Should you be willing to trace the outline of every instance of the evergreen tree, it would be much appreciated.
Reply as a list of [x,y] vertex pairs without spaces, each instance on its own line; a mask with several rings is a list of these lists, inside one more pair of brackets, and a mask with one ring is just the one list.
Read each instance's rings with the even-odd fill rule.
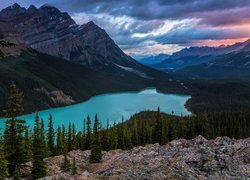
[[0,179],[4,179],[3,178],[8,176],[9,175],[8,170],[8,163],[5,157],[3,144],[3,140],[1,138],[0,143]]
[[42,118],[41,123],[40,131],[41,143],[41,147],[43,154],[43,158],[48,157],[49,153],[49,152],[45,136],[45,130],[44,121]]
[[131,149],[132,147],[131,135],[130,134],[128,129],[127,124],[125,124],[123,130],[124,145],[125,149]]
[[61,170],[64,172],[66,172],[70,170],[71,166],[70,161],[68,159],[66,151],[64,154],[64,160],[62,164],[61,165]]
[[201,134],[206,138],[210,138],[210,131],[209,124],[208,115],[206,112],[201,115],[202,129],[202,133]]
[[33,153],[32,150],[32,140],[30,134],[32,133],[29,133],[29,129],[27,127],[25,131],[24,141],[23,145],[24,147],[25,161],[27,162],[31,160],[32,160]]
[[106,129],[102,129],[100,133],[101,135],[101,139],[102,149],[107,151],[107,149],[108,151],[110,147],[109,146],[109,138],[108,140],[109,136],[109,122],[107,119],[107,122]]
[[91,149],[90,162],[95,163],[97,163],[101,161],[102,159],[102,154],[101,143],[99,129],[100,129],[99,125],[100,127],[99,121],[96,113],[95,117],[93,129],[93,138],[91,146]]
[[160,145],[163,145],[163,140],[162,135],[163,137],[162,128],[162,123],[160,111],[160,108],[158,107],[156,118],[154,130],[153,135],[153,141],[154,143],[159,142]]
[[56,145],[56,149],[58,150],[56,150],[58,155],[64,154],[63,153],[63,145],[62,138],[62,134],[60,126],[58,126],[57,131]]
[[51,114],[50,113],[48,127],[47,136],[48,148],[49,152],[49,156],[55,155],[56,154],[55,149],[54,140],[55,142],[55,134],[53,124],[53,119]]
[[109,134],[109,139],[108,137],[109,141],[110,149],[117,149],[118,145],[118,139],[116,123],[114,121],[113,127],[109,129],[110,133]]
[[86,127],[87,125],[86,139],[85,137],[84,149],[86,150],[90,149],[91,141],[92,141],[91,138],[91,122],[89,114],[87,117]]
[[9,175],[13,176],[15,170],[19,172],[19,167],[21,163],[24,163],[25,159],[25,155],[24,150],[22,145],[23,141],[23,134],[26,127],[25,126],[25,121],[18,118],[16,117],[21,115],[23,115],[22,114],[24,110],[22,104],[23,106],[23,94],[17,87],[15,83],[11,83],[10,86],[10,91],[6,106],[6,107],[5,111],[4,109],[5,117],[9,119],[5,122],[6,124],[4,136],[5,140],[5,146],[6,158],[8,162]]
[[71,122],[68,127],[68,134],[67,138],[68,152],[72,150],[72,129]]
[[73,122],[72,127],[72,149],[75,150],[77,149],[77,143],[76,132],[75,125]]
[[16,167],[13,173],[13,177],[12,175],[13,179],[14,180],[22,180],[21,175],[19,168]]
[[146,144],[146,132],[145,129],[146,131],[145,126],[145,121],[143,120],[140,121],[139,137],[139,144],[143,146]]
[[68,149],[67,144],[67,135],[66,130],[64,124],[62,127],[62,135],[61,133],[62,139],[62,147],[63,155],[65,152],[66,154]]
[[136,118],[133,123],[132,131],[132,135],[131,139],[132,137],[132,142],[134,146],[140,145],[139,144],[139,140],[138,136],[139,138],[138,131],[138,125],[137,124],[138,122]]
[[34,127],[33,134],[33,163],[32,170],[31,174],[33,179],[36,179],[41,178],[46,176],[46,165],[44,161],[43,162],[44,154],[44,146],[42,141],[43,138],[41,133],[42,129],[42,124],[40,121],[38,114],[36,114]]
[[72,169],[71,167],[72,175],[78,174],[77,173],[77,167],[76,163],[75,158],[73,158]]

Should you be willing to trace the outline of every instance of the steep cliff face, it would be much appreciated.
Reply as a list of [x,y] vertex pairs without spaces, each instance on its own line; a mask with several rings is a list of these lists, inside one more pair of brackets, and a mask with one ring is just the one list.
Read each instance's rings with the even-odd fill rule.
[[[71,162],[75,158],[78,169],[78,174],[73,176],[69,173],[61,172],[60,165],[63,161],[63,156],[58,156],[45,159],[48,166],[48,175],[47,179],[68,179],[72,178],[79,179],[176,179],[180,180],[191,179],[246,179],[250,178],[250,139],[237,140],[226,137],[219,137],[214,140],[207,140],[201,136],[199,136],[191,140],[182,139],[173,141],[168,144],[160,147],[159,144],[153,144],[142,147],[136,147],[131,150],[112,150],[108,152],[103,152],[103,159],[101,163],[93,164],[89,163],[89,159],[90,151],[72,151],[68,153],[69,158]],[[29,176],[30,170],[28,167],[27,169],[23,169],[23,173]]]
[[51,6],[45,5],[38,8],[32,5],[27,9],[20,7],[18,3],[0,11],[0,19],[3,19],[9,22],[18,32],[27,44],[32,48],[44,53],[63,58],[76,63],[88,66],[94,69],[101,70],[115,70],[120,69],[118,65],[136,68],[142,68],[143,66],[138,63],[133,59],[126,55],[115,43],[106,32],[91,21],[89,23],[81,25],[77,25],[71,17],[67,13],[59,11],[57,8]]

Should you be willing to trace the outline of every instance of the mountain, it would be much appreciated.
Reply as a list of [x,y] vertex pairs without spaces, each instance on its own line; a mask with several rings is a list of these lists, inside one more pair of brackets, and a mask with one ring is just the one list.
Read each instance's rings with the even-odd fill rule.
[[201,65],[187,67],[177,72],[187,74],[191,77],[200,78],[250,78],[250,51],[245,51],[247,49],[243,49],[245,50],[241,52],[233,53],[217,56],[212,59],[208,62],[200,64]]
[[167,54],[160,54],[156,56],[152,56],[141,58],[139,58],[138,61],[143,64],[148,66],[162,62],[162,61],[167,59],[171,56]]
[[213,59],[217,56],[225,54],[241,52],[248,51],[250,48],[250,39],[246,41],[241,43],[237,43],[232,45],[226,46],[223,45],[218,47],[206,47],[208,46],[200,47],[195,47],[185,48],[180,51],[175,53],[165,60],[159,63],[151,65],[151,67],[167,72],[184,68],[189,66],[198,65],[203,63],[208,62]]
[[27,9],[17,4],[10,6],[0,12],[0,19],[3,19],[9,22],[14,29],[18,32],[28,46],[38,51],[39,52],[62,58],[75,63],[83,65],[98,71],[100,70],[108,72],[121,74],[125,71],[146,77],[153,76],[151,73],[155,73],[157,72],[142,65],[124,53],[115,43],[104,30],[97,26],[94,22],[90,21],[89,23],[81,25],[77,25],[73,19],[66,12],[62,12],[53,6],[44,5],[39,8],[32,5]]

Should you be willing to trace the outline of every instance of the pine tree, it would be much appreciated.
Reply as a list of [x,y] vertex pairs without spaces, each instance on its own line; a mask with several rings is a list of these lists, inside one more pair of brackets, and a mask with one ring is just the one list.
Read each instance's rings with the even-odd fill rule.
[[68,152],[72,150],[72,129],[71,122],[68,127],[68,133],[67,140]]
[[47,136],[48,148],[49,152],[49,156],[55,155],[56,154],[55,149],[54,140],[55,142],[55,134],[53,124],[53,119],[51,113],[49,117],[48,129]]
[[145,129],[146,131],[145,126],[145,121],[143,120],[140,121],[139,136],[139,141],[140,143],[139,144],[143,146],[146,144],[146,133]]
[[132,137],[132,142],[134,146],[140,145],[139,144],[139,140],[138,136],[139,138],[138,131],[138,127],[137,122],[138,124],[137,119],[135,119],[133,123],[132,131],[132,135],[131,139]]
[[72,175],[78,174],[77,173],[77,167],[76,163],[75,158],[73,158],[72,169],[71,167]]
[[6,158],[8,162],[9,175],[13,176],[15,170],[19,172],[19,167],[21,163],[24,163],[25,159],[25,157],[24,150],[22,145],[23,141],[23,134],[26,127],[25,126],[25,121],[18,118],[16,117],[21,115],[23,115],[22,114],[24,110],[22,104],[23,106],[23,94],[17,87],[15,83],[11,83],[10,86],[10,93],[7,101],[6,108],[4,111],[5,115],[5,117],[9,119],[5,122],[6,124],[4,136],[5,140],[5,146]]
[[43,154],[43,158],[48,157],[49,153],[49,152],[45,136],[45,130],[44,121],[42,118],[41,123],[40,131],[41,143],[41,147]]
[[56,146],[56,151],[58,155],[64,154],[63,153],[63,145],[62,138],[62,134],[60,126],[58,126],[57,131]]
[[71,166],[70,161],[68,159],[66,151],[64,154],[64,160],[62,164],[61,165],[61,170],[64,172],[66,172],[70,170]]
[[116,123],[114,121],[113,126],[114,127],[110,128],[109,132],[110,130],[109,137],[109,139],[108,137],[109,141],[110,149],[117,149],[118,143],[118,139]]
[[72,149],[75,150],[77,149],[77,143],[76,132],[75,125],[73,122],[72,127]]
[[68,149],[67,144],[67,135],[66,130],[64,124],[62,127],[62,135],[61,133],[62,139],[62,147],[63,155],[65,152],[66,154]]
[[101,143],[99,129],[100,129],[99,125],[100,127],[99,121],[96,113],[95,117],[93,129],[93,138],[91,146],[91,149],[90,162],[95,163],[97,163],[101,161],[102,159],[102,154]]
[[42,141],[43,138],[41,133],[42,129],[42,124],[40,121],[38,114],[36,114],[34,127],[33,134],[33,161],[32,172],[31,174],[33,179],[36,179],[40,178],[45,177],[47,172],[46,171],[46,165],[44,161],[43,162],[44,154],[44,149]]
[[0,143],[0,179],[4,179],[3,178],[8,176],[9,175],[8,170],[8,163],[5,157],[3,144],[3,140],[1,138]]
[[208,116],[206,112],[201,115],[202,117],[201,116],[202,128],[202,135],[206,138],[210,138],[210,130]]
[[124,135],[123,133],[123,135],[125,147],[125,149],[131,149],[132,147],[131,135],[130,134],[128,130],[127,124],[125,124],[123,130]]
[[160,112],[160,108],[158,107],[156,118],[154,130],[153,135],[153,141],[154,143],[159,142],[160,145],[163,145],[163,141],[162,136],[163,136],[162,129],[162,121]]
[[28,163],[28,161],[32,160],[33,153],[32,150],[32,140],[30,134],[32,133],[29,133],[29,129],[27,127],[25,131],[24,142],[23,144],[24,148],[25,159]]
[[86,139],[85,137],[84,149],[86,150],[90,149],[91,141],[91,122],[89,114],[87,117],[86,127],[87,125]]
[[108,151],[110,147],[109,146],[109,138],[108,140],[109,136],[109,122],[107,119],[107,122],[106,129],[102,129],[100,133],[101,135],[101,139],[102,149],[107,151],[107,149]]

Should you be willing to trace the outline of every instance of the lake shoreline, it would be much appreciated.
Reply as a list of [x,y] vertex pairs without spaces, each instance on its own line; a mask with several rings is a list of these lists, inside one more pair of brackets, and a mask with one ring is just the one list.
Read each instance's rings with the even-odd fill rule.
[[[161,88],[153,86],[149,86],[144,88],[139,88],[128,90],[117,90],[111,91],[113,90],[106,92],[102,93],[98,93],[88,96],[90,97],[84,98],[83,99],[85,100],[77,101],[77,99],[74,103],[66,105],[66,104],[59,105],[54,107],[46,108],[42,108],[38,109],[35,111],[31,112],[27,112],[22,115],[23,116],[29,115],[31,114],[35,114],[35,113],[40,111],[44,111],[56,108],[62,108],[66,107],[83,103],[88,101],[92,98],[97,96],[113,94],[124,93],[136,93],[142,91],[146,89],[154,89],[154,87],[157,91],[157,92],[165,94],[174,94],[182,96],[190,96],[190,99],[187,100],[185,104],[186,109],[192,113],[193,113],[190,109],[190,104],[189,106],[188,101],[190,101],[192,97],[189,92],[189,95],[188,93],[184,94],[179,91],[174,91],[168,90],[170,91],[162,90],[161,89]],[[5,119],[5,117],[0,116],[0,120]],[[24,99],[25,101],[25,98]]]
[[[119,122],[124,118],[125,120],[130,118],[133,115],[142,111],[147,110],[156,110],[159,106],[163,112],[171,114],[172,110],[177,115],[187,115],[192,114],[185,106],[186,103],[191,96],[174,94],[165,94],[158,90],[154,87],[150,87],[137,91],[127,91],[111,93],[102,94],[94,96],[90,98],[86,101],[67,106],[62,107],[58,107],[40,111],[38,112],[40,117],[44,120],[46,125],[50,113],[56,122],[57,126],[62,124],[67,125],[70,123],[78,123],[89,115],[93,121],[94,114],[98,114],[99,119],[105,124],[104,122],[109,119],[111,123],[115,122]],[[35,113],[30,114],[26,114],[19,117],[26,120],[27,124],[33,126],[33,121],[35,116]],[[1,120],[5,120],[3,117]]]

